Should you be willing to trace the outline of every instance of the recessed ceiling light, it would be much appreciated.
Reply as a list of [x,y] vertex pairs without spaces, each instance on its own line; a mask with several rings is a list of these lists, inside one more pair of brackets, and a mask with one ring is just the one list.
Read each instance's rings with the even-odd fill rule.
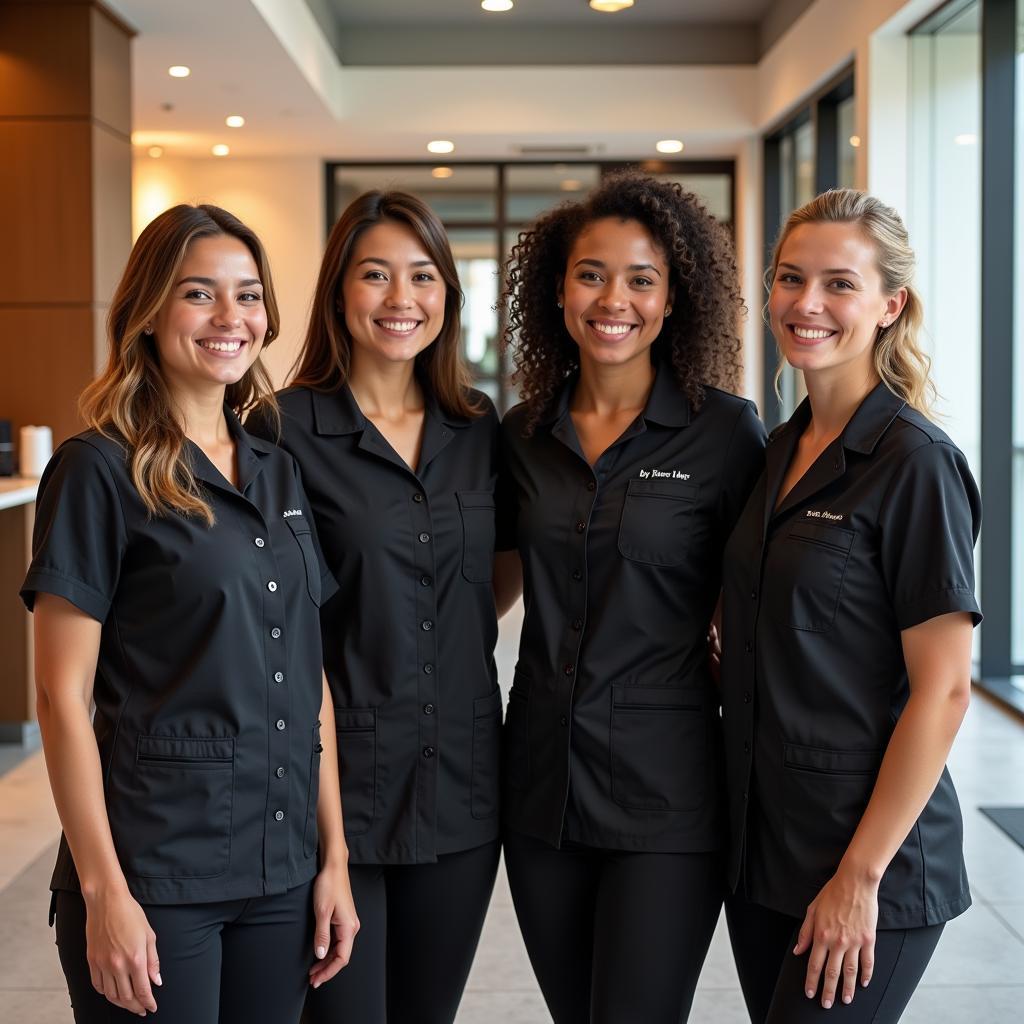
[[429,152],[437,154],[447,154],[453,152],[455,148],[454,143],[448,140],[433,140],[426,145]]
[[571,192],[579,191],[582,186],[580,181],[575,179],[563,179],[560,183],[560,187],[562,191]]
[[635,0],[589,0],[589,6],[596,11],[608,13],[614,13],[633,6]]
[[954,143],[961,146],[968,146],[977,144],[978,140],[978,135],[974,133],[963,133],[954,137]]
[[231,128],[240,128],[244,126],[245,122],[245,118],[240,115],[228,115],[225,120],[226,125]]
[[431,173],[433,178],[438,179],[445,179],[453,177],[454,172],[451,167],[443,166],[439,166],[432,169]]
[[149,147],[147,151],[149,156],[152,158],[158,158],[162,157],[164,151],[161,146],[154,145]]
[[857,135],[851,135],[849,138],[849,143],[851,147],[856,148],[860,147],[861,143],[861,138]]
[[229,155],[230,149],[228,145],[224,144],[217,144],[212,147],[211,151],[214,156],[221,157]]
[[176,65],[168,68],[168,73],[171,77],[180,78],[188,77],[191,73],[191,69],[189,67],[181,65]]
[[667,154],[680,153],[684,148],[684,142],[674,139],[667,139],[656,142],[656,150],[661,153]]
[[484,11],[491,12],[505,12],[512,9],[514,5],[512,0],[481,0],[481,7]]

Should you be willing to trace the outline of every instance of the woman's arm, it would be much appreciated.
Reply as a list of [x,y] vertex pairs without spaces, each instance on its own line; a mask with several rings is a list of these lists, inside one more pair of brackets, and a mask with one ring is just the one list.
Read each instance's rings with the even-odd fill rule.
[[87,911],[86,936],[89,967],[93,986],[112,1003],[143,1016],[157,1008],[150,983],[161,984],[155,936],[140,905],[132,898],[116,855],[105,806],[101,765],[90,716],[95,673],[100,643],[101,624],[65,599],[52,594],[37,593],[34,608],[35,666],[38,717],[48,773],[56,807],[73,857]]
[[799,955],[811,947],[805,986],[807,996],[814,998],[821,970],[826,969],[821,1003],[827,1008],[832,1004],[841,975],[843,1003],[853,1000],[858,972],[863,986],[871,979],[877,914],[877,892],[883,874],[935,790],[954,739],[970,702],[972,623],[970,614],[958,612],[941,615],[902,631],[901,637],[911,693],[890,739],[870,801],[837,870],[809,907],[794,952]]
[[320,714],[321,754],[317,810],[320,866],[313,893],[316,922],[314,948],[317,961],[310,969],[310,981],[315,989],[332,977],[349,962],[355,936],[360,926],[354,905],[348,874],[348,849],[344,834],[333,701],[325,675],[322,684],[322,703]]
[[505,615],[520,597],[523,590],[523,576],[521,559],[517,550],[495,552],[493,575],[493,588],[497,613],[499,618]]

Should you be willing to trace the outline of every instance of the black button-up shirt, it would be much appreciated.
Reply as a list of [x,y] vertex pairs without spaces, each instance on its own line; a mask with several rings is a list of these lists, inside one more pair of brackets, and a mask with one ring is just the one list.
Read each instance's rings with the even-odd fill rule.
[[552,412],[529,439],[522,436],[523,406],[511,410],[503,422],[502,543],[517,546],[523,560],[526,613],[506,724],[506,820],[512,828],[557,845],[564,839],[604,848],[667,851],[714,850],[723,842],[718,697],[708,668],[707,629],[720,591],[720,552],[763,462],[764,430],[751,403],[709,387],[700,410],[695,414],[667,368],[659,368],[645,410],[591,468],[582,452],[568,407],[575,381],[568,381]]
[[[228,410],[228,424],[237,445],[238,487],[233,487],[193,443],[185,444],[195,473],[216,516],[215,525],[175,513],[151,517],[132,483],[122,445],[91,431],[61,444],[41,479],[31,566],[21,592],[30,610],[38,592],[57,594],[103,624],[94,687],[94,728],[101,758],[108,816],[118,856],[133,896],[148,903],[206,902],[277,893],[309,880],[316,872],[319,721],[322,692],[318,603],[336,587],[329,573],[322,574],[308,507],[293,459],[272,446],[248,437]],[[52,883],[54,889],[76,889],[79,885],[66,841],[62,841]]]
[[[293,388],[279,395],[283,413],[281,443],[300,463],[327,563],[341,586],[337,598],[321,609],[325,666],[335,705],[345,830],[353,863],[422,863],[496,839],[498,831],[498,781],[501,704],[493,655],[498,630],[491,582],[495,542],[496,415],[487,398],[473,393],[487,408],[486,414],[471,420],[448,416],[427,396],[419,466],[412,471],[360,409],[347,386],[331,394]],[[269,437],[271,426],[250,420],[249,428]]]
[[[980,497],[963,455],[941,430],[880,384],[865,399],[840,436],[820,456],[774,512],[780,486],[811,413],[806,401],[768,443],[766,468],[727,545],[724,571],[723,700],[731,823],[730,882],[764,905],[799,918],[837,867],[868,802],[889,737],[910,693],[900,632],[940,614],[962,611],[981,621],[974,593],[972,549],[980,524]],[[935,792],[884,875],[879,889],[879,928],[901,928],[936,924],[958,914],[971,903],[961,850],[962,820],[949,772],[944,770]]]

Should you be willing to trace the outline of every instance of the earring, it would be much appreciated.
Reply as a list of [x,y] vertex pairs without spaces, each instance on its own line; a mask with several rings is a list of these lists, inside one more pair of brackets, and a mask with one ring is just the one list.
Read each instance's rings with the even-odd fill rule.
[[152,326],[148,326],[144,328],[143,334],[150,336],[153,334],[153,330]]
[[887,328],[889,325],[889,319],[884,319],[879,323],[879,327],[883,329]]
[[664,312],[664,316],[666,317],[670,316],[672,311],[672,307],[671,306],[667,306]]
[[562,301],[558,301],[557,303],[557,307],[560,309],[564,308],[563,307],[563,305]]

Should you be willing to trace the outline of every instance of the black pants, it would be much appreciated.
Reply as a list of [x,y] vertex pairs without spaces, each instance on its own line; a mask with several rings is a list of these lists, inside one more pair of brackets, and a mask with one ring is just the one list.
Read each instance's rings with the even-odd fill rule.
[[319,989],[309,991],[304,1019],[309,1024],[450,1024],[454,1020],[482,929],[497,869],[499,846],[497,841],[470,850],[439,856],[436,863],[417,865],[349,865],[349,871],[355,904],[361,925],[349,965]]
[[864,989],[859,982],[851,1004],[842,1003],[840,986],[831,1010],[821,1007],[821,984],[814,1000],[804,994],[808,952],[798,957],[792,954],[802,921],[738,897],[732,897],[725,903],[732,947],[747,1008],[753,1024],[826,1024],[835,1020],[841,1024],[893,1024],[899,1020],[924,973],[945,925],[899,930],[882,929],[876,932],[875,963],[870,984]]
[[[143,905],[146,916],[155,933],[163,986],[153,988],[158,1010],[146,1018],[161,1024],[252,1024],[255,1020],[276,1024],[295,1024],[299,1019],[313,959],[314,920],[310,882],[279,895],[211,903],[176,905]],[[86,953],[86,908],[80,893],[60,891],[56,897],[56,940],[77,1024],[125,1024],[138,1021],[138,1016],[111,1003],[92,986]]]
[[515,908],[532,966],[555,1024],[678,1024],[688,1018],[696,984],[723,902],[719,854],[621,852],[566,844],[559,851],[543,842],[518,833],[505,835],[505,860]]

